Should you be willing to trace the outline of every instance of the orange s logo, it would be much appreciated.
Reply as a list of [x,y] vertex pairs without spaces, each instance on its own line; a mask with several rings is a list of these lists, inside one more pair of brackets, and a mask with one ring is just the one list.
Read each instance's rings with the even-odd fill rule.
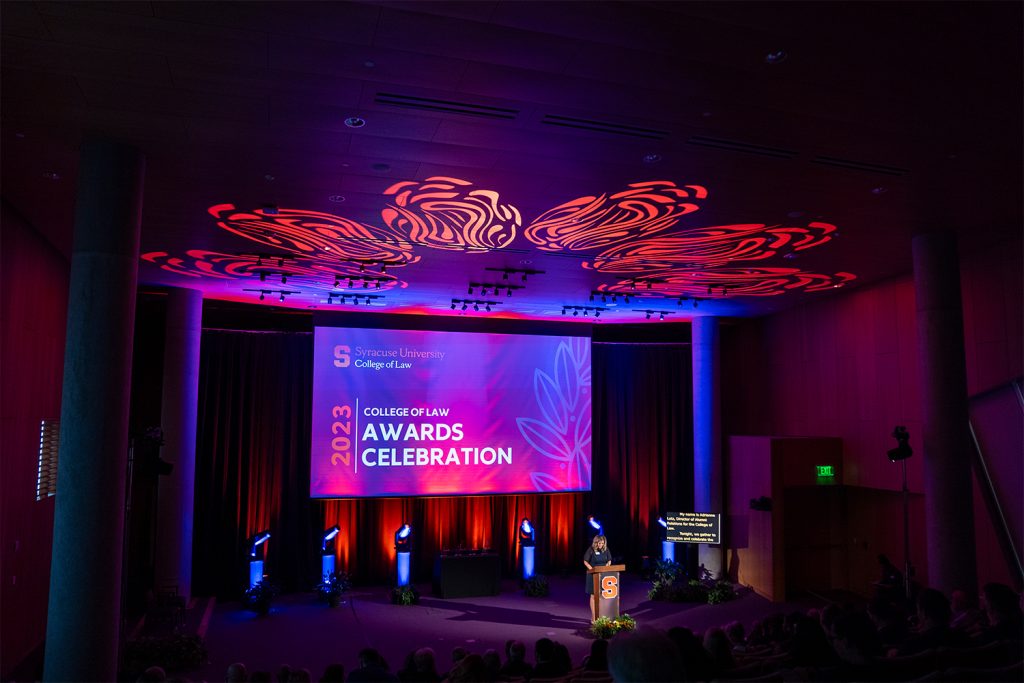
[[618,576],[604,576],[601,581],[601,592],[602,598],[611,599],[618,597]]
[[350,358],[349,354],[350,350],[349,346],[345,345],[338,345],[334,347],[334,366],[341,368],[348,367],[350,362]]

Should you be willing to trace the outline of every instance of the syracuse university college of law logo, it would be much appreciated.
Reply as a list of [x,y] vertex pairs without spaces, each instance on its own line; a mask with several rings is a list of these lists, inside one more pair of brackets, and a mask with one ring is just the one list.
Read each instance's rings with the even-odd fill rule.
[[618,577],[614,575],[608,575],[601,578],[601,596],[605,599],[615,599],[619,594]]
[[[352,460],[352,421],[353,411],[351,405],[333,405],[332,410],[333,421],[331,425],[332,438],[331,443],[332,450],[331,461],[332,466],[337,466],[339,463],[346,467],[350,467]],[[347,368],[350,364],[350,347],[346,345],[335,345],[333,351],[333,366],[340,368]]]

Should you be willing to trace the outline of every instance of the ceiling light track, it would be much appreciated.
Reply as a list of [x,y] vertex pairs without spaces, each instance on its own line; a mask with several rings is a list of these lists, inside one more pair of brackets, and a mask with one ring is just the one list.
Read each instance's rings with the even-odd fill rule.
[[521,112],[517,109],[477,104],[473,103],[389,93],[378,92],[375,97],[375,103],[389,106],[464,115],[496,119],[514,120]]

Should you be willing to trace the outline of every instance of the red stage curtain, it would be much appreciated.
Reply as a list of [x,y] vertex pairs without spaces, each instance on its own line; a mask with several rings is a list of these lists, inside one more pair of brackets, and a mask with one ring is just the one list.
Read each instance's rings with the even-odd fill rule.
[[236,597],[247,581],[246,538],[265,528],[273,533],[267,552],[267,570],[284,590],[310,590],[318,579],[320,532],[337,523],[342,529],[334,544],[339,566],[361,582],[388,582],[394,578],[394,533],[404,521],[414,525],[414,581],[428,581],[437,552],[461,548],[491,548],[502,556],[506,575],[513,576],[519,563],[515,529],[522,517],[530,517],[536,528],[539,570],[543,573],[577,573],[590,536],[585,517],[593,512],[603,521],[615,554],[634,564],[657,548],[651,523],[663,510],[692,508],[692,466],[690,354],[688,345],[593,345],[594,402],[593,493],[317,501],[308,498],[312,341],[310,334],[257,333],[205,331],[202,340],[193,586],[197,592]]

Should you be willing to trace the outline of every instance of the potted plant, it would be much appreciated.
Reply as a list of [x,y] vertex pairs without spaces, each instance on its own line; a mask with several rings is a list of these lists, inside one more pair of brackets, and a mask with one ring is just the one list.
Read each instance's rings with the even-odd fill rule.
[[351,584],[349,577],[346,572],[337,571],[329,574],[325,574],[322,581],[316,587],[317,592],[321,600],[327,603],[329,607],[336,607],[340,602],[342,595],[350,588]]
[[392,589],[391,596],[392,603],[399,605],[409,605],[416,604],[419,599],[419,594],[413,586],[408,585],[398,586]]
[[264,616],[269,613],[273,599],[277,594],[277,587],[265,579],[246,590],[245,596],[248,607],[260,615]]
[[550,591],[548,579],[544,575],[535,574],[523,582],[524,594],[528,597],[544,597],[548,595]]

